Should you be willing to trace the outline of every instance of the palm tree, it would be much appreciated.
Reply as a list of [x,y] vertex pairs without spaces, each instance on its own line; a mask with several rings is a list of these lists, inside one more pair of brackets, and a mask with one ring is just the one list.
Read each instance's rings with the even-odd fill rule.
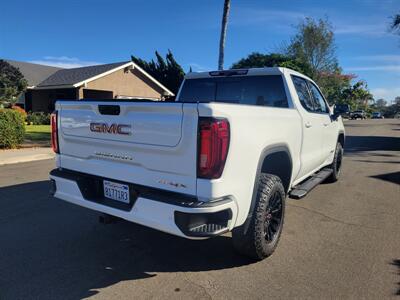
[[227,25],[230,7],[230,0],[225,0],[224,3],[224,7],[222,21],[221,31],[219,49],[219,53],[218,68],[219,70],[223,70],[224,59],[225,41],[226,37]]
[[400,32],[400,14],[398,14],[393,17],[393,21],[391,25],[392,30],[399,30]]

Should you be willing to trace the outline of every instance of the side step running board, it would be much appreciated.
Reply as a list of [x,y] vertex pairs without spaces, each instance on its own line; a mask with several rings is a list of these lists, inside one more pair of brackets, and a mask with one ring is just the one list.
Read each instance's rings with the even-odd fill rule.
[[332,174],[333,170],[333,169],[329,168],[325,168],[316,173],[305,181],[304,181],[300,184],[296,186],[290,191],[289,196],[290,198],[295,199],[300,199],[304,197],[315,187],[322,182]]

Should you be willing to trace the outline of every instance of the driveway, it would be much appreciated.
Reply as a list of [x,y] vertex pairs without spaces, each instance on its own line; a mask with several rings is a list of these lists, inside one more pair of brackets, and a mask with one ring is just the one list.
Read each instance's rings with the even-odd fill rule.
[[380,120],[346,121],[347,139],[342,177],[338,183],[319,185],[303,200],[288,200],[285,226],[277,251],[268,259],[255,263],[233,253],[229,234],[205,241],[191,241],[172,236],[123,221],[110,225],[98,224],[98,213],[48,197],[49,184],[48,173],[54,166],[52,159],[0,167],[0,299],[79,299],[89,297],[101,299],[182,298],[233,298],[237,299],[286,298],[359,298],[380,299],[400,296],[400,120]]

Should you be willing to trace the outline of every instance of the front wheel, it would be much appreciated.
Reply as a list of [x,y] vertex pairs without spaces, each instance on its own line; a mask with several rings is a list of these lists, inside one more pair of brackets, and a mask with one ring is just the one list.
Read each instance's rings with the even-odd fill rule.
[[261,260],[271,255],[276,248],[282,232],[285,210],[285,202],[286,194],[280,178],[274,175],[262,173],[259,179],[256,201],[249,224],[247,222],[243,225],[234,229],[232,233],[232,237],[234,248],[240,253],[257,260]]
[[343,150],[342,145],[338,142],[335,150],[335,154],[333,162],[331,165],[331,167],[333,170],[332,174],[328,177],[326,181],[329,182],[335,182],[338,180],[341,173],[342,162],[343,154]]

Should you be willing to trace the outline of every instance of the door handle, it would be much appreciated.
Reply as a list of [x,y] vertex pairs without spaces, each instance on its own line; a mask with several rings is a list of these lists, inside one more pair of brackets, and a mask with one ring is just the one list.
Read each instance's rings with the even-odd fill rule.
[[313,127],[312,126],[311,122],[306,122],[305,125],[306,129],[307,128]]

